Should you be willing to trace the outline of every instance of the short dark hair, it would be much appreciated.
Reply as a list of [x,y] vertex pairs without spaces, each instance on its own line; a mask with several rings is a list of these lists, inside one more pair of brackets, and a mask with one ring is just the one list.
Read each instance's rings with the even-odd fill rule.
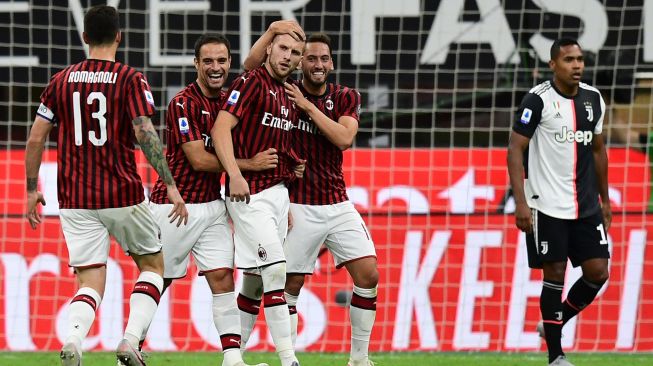
[[89,9],[84,18],[84,32],[87,34],[89,45],[100,45],[112,43],[120,30],[120,23],[119,14],[115,7],[103,5],[98,5]]
[[313,34],[312,34],[307,38],[306,43],[323,43],[327,45],[328,47],[330,56],[332,56],[332,52],[331,39],[327,34],[323,33],[315,33]]
[[562,37],[564,38],[557,39],[552,45],[550,51],[550,56],[551,60],[555,60],[559,54],[562,47],[564,47],[572,45],[576,45],[580,48],[582,49],[576,39],[568,38]]
[[224,44],[226,47],[228,52],[228,56],[231,57],[231,50],[230,43],[226,37],[220,34],[202,34],[196,41],[194,46],[195,54],[195,58],[199,60],[200,54],[200,50],[203,45],[213,43]]

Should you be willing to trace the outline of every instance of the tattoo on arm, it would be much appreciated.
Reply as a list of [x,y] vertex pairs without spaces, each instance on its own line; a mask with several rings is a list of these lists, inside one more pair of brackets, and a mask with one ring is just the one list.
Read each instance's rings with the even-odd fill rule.
[[33,192],[37,190],[38,182],[38,178],[28,178],[26,179],[27,185],[27,191],[29,192]]
[[174,180],[170,171],[164,154],[163,153],[163,146],[156,132],[152,127],[149,117],[143,116],[139,116],[132,121],[136,132],[136,136],[141,148],[147,159],[166,185],[170,185],[175,184]]

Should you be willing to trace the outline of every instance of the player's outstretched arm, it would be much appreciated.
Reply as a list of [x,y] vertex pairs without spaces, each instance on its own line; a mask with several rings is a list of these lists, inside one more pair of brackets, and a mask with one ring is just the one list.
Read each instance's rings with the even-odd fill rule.
[[188,217],[188,212],[185,206],[185,203],[176,186],[163,152],[163,146],[155,130],[149,117],[145,116],[140,116],[132,120],[136,138],[143,152],[151,166],[155,169],[166,186],[169,201],[173,204],[173,208],[168,216],[171,223],[177,220],[177,226],[180,226],[182,222],[187,225]]
[[519,229],[527,233],[532,232],[532,220],[530,208],[528,206],[524,190],[524,181],[523,154],[528,145],[530,139],[513,131],[510,136],[507,158],[507,163],[509,175],[516,207],[515,211],[516,225]]
[[599,193],[601,199],[601,203],[605,229],[607,231],[610,227],[612,218],[611,209],[611,205],[609,197],[608,180],[608,160],[604,140],[602,134],[595,134],[593,140],[593,154]]
[[286,92],[291,100],[303,111],[307,114],[328,140],[342,150],[346,150],[352,145],[358,129],[358,123],[355,118],[348,116],[341,116],[338,121],[334,121],[327,116],[315,105],[304,97],[301,91],[297,85],[285,82],[285,88]]
[[42,192],[37,190],[38,182],[38,176],[41,164],[42,156],[46,140],[53,127],[52,123],[37,115],[33,124],[27,141],[25,161],[26,172],[27,208],[27,219],[34,230],[41,221],[41,217],[36,209],[39,202],[43,205],[46,205]]
[[266,60],[266,50],[276,35],[281,34],[288,34],[297,40],[306,40],[305,35],[303,30],[295,20],[282,20],[271,23],[266,31],[255,43],[252,47],[249,54],[243,62],[244,70],[249,71],[258,67]]
[[238,122],[238,118],[226,111],[220,111],[214,125],[211,130],[211,136],[214,143],[214,147],[219,159],[230,178],[229,186],[230,196],[231,200],[237,202],[244,201],[248,204],[250,197],[249,186],[243,177],[240,169],[236,161],[234,154],[233,144],[231,132],[232,128],[236,126]]

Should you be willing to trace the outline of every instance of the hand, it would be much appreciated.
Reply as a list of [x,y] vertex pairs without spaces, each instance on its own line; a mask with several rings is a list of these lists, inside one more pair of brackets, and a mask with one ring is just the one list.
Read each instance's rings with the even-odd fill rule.
[[294,169],[294,173],[297,178],[302,178],[304,174],[306,165],[306,160],[304,159],[300,159],[299,161],[300,163],[295,166]]
[[183,221],[184,225],[186,225],[188,221],[188,212],[186,208],[185,203],[178,190],[175,185],[170,185],[172,186],[167,186],[167,195],[170,202],[173,206],[168,216],[170,219],[170,224],[177,220],[177,227],[179,227]]
[[533,229],[532,216],[531,210],[526,203],[516,204],[515,216],[516,220],[516,226],[522,231],[526,233],[531,233]]
[[605,231],[607,233],[608,229],[610,228],[612,219],[611,206],[610,202],[608,202],[602,204],[602,212]]
[[267,150],[259,152],[252,158],[250,160],[251,167],[253,171],[259,171],[276,168],[278,164],[278,159],[277,150],[273,148],[268,148]]
[[286,82],[284,84],[286,92],[290,100],[295,103],[297,107],[301,109],[302,111],[307,112],[310,107],[314,104],[306,99],[297,85]]
[[288,231],[290,231],[293,227],[294,219],[293,221],[293,216],[290,210],[288,212]]
[[37,225],[41,223],[41,217],[37,210],[37,204],[40,202],[44,207],[46,204],[42,192],[38,191],[27,191],[27,213],[26,215],[32,229],[36,229]]
[[232,202],[241,202],[243,201],[248,204],[250,201],[250,195],[249,186],[246,180],[242,176],[238,176],[233,178],[230,177],[229,189],[230,193],[230,198]]
[[288,34],[293,37],[297,41],[306,41],[305,33],[299,24],[294,20],[281,20],[271,23],[268,29],[276,35],[281,34]]

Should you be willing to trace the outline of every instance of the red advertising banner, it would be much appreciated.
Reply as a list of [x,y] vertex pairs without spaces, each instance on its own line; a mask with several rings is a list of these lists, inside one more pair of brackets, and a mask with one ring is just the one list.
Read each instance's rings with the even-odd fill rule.
[[[376,245],[380,275],[378,309],[371,345],[373,351],[410,350],[484,350],[495,351],[536,350],[544,347],[534,328],[540,317],[538,302],[542,275],[527,268],[523,235],[514,227],[512,215],[496,212],[510,209],[505,196],[507,181],[503,150],[455,150],[357,150],[346,157],[350,197],[362,211]],[[0,172],[4,189],[0,189],[4,213],[0,227],[0,350],[58,350],[64,337],[69,301],[76,288],[74,276],[67,264],[67,252],[56,213],[56,187],[44,211],[48,216],[36,231],[31,229],[22,215],[24,208],[24,152],[5,152],[8,163]],[[563,347],[584,351],[653,351],[653,250],[647,250],[653,240],[653,215],[643,212],[648,198],[648,163],[644,155],[621,149],[610,151],[610,183],[615,215],[609,235],[612,256],[610,280],[594,303],[564,327]],[[348,351],[350,334],[346,297],[353,287],[345,269],[336,269],[329,254],[323,255],[299,299],[300,329],[296,346],[311,351]],[[216,350],[220,345],[211,317],[211,296],[207,285],[192,263],[188,277],[177,281],[163,297],[146,345],[151,350]],[[128,298],[138,273],[131,260],[113,245],[107,268],[107,288],[93,328],[83,347],[90,349],[113,350],[121,338],[128,311]],[[256,350],[273,350],[261,315],[248,346]],[[56,169],[51,151],[41,172],[41,188],[51,192]],[[569,268],[566,289],[580,276],[579,270]],[[143,168],[144,177],[151,173]]]

